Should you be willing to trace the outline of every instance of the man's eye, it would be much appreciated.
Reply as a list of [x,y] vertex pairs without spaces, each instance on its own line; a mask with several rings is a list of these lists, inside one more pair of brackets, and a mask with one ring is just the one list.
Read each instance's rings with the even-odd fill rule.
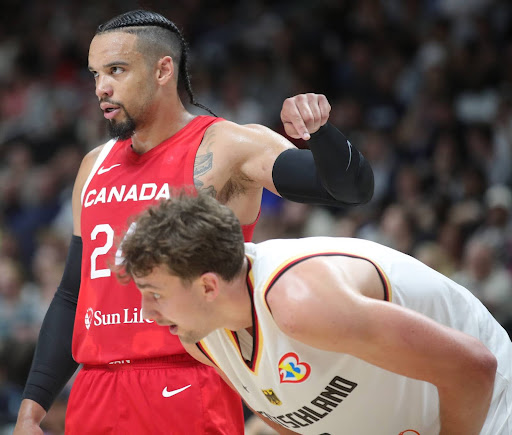
[[123,68],[116,66],[111,68],[111,73],[114,74],[118,74],[123,72],[124,70]]
[[156,300],[161,298],[161,295],[156,293],[154,293],[152,294],[154,299]]

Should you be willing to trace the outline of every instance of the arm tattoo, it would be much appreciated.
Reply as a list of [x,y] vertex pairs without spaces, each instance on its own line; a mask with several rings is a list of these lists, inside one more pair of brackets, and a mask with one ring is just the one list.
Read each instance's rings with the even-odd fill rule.
[[218,197],[217,196],[217,193],[214,187],[213,186],[209,186],[209,187],[202,189],[205,192],[210,196],[214,198]]
[[203,182],[198,178],[205,174],[212,169],[213,163],[213,152],[207,152],[206,154],[202,155],[196,157],[194,167],[194,184],[197,190],[203,190],[212,196],[216,198],[216,191],[213,186],[205,187]]
[[213,152],[207,152],[206,154],[197,156],[195,160],[194,167],[194,178],[203,175],[212,169],[213,163]]

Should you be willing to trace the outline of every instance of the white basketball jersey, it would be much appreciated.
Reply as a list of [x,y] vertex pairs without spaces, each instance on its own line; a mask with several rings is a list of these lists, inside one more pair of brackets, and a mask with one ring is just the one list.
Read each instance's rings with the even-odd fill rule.
[[431,384],[391,373],[350,355],[323,351],[298,342],[284,335],[276,325],[267,305],[265,296],[282,273],[299,262],[314,256],[348,256],[365,259],[374,265],[382,280],[387,301],[415,310],[439,322],[478,338],[494,353],[498,360],[498,369],[491,408],[482,435],[512,435],[512,423],[506,423],[507,418],[512,420],[512,345],[506,332],[489,314],[486,308],[467,290],[411,257],[381,245],[358,239],[317,237],[294,240],[273,240],[258,244],[246,243],[246,251],[251,267],[248,277],[248,284],[253,303],[253,337],[245,331],[216,330],[198,344],[202,351],[227,375],[249,406],[268,418],[298,433],[320,435],[416,435],[435,435],[440,431],[439,408],[437,388]]

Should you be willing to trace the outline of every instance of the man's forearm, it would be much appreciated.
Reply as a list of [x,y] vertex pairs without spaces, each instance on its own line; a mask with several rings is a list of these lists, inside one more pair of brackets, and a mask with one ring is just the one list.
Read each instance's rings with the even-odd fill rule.
[[374,179],[371,167],[366,159],[335,126],[328,122],[312,135],[307,143],[313,155],[320,179],[324,187],[334,199],[349,204],[355,204],[366,203],[372,198],[374,189]]
[[440,414],[441,428],[440,435],[451,435],[455,434],[474,435],[479,434],[486,419],[491,401],[494,387],[494,377],[491,372],[474,375],[467,373],[464,379],[460,379],[456,388],[446,388],[438,387],[440,406]]
[[41,433],[43,431],[39,428],[41,422],[46,415],[45,409],[38,403],[29,399],[24,399],[21,404],[19,411],[15,429],[14,430],[13,435],[29,435]]
[[71,347],[75,310],[56,294],[50,306],[42,326],[32,364],[23,395],[23,399],[29,399],[40,404],[44,409],[48,410],[57,396],[75,371],[78,365],[72,358]]
[[289,149],[281,153],[275,160],[272,172],[272,179],[277,192],[284,198],[297,202],[335,206],[342,206],[362,204],[367,202],[372,198],[374,190],[374,178],[371,166],[361,153],[332,125],[326,124],[317,132],[313,134],[308,142],[311,150]]

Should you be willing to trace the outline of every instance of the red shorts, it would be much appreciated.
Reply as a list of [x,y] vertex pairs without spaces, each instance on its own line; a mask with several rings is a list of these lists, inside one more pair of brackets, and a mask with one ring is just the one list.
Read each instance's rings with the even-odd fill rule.
[[187,354],[130,363],[95,366],[84,366],[78,374],[72,388],[66,415],[66,435],[130,434],[139,435],[147,434],[186,435],[244,435],[244,423],[241,399],[218,375],[213,368],[204,365],[194,360]]

